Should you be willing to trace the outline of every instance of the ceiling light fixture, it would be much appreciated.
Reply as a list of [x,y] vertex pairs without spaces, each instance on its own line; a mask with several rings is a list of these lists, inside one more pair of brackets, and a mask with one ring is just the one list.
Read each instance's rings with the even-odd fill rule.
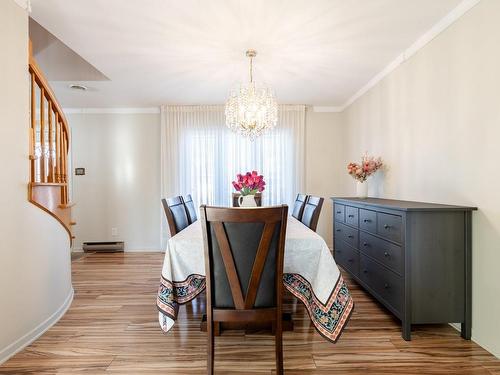
[[255,50],[247,50],[246,55],[250,60],[249,66],[250,80],[247,84],[243,83],[231,90],[225,107],[226,125],[232,130],[240,134],[253,140],[276,126],[278,115],[278,105],[273,90],[269,87],[263,84],[256,84],[253,80],[253,59],[257,53]]

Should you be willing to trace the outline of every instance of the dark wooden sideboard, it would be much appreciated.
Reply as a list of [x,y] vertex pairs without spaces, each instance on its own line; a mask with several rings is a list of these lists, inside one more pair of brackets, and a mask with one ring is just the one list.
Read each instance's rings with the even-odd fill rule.
[[472,211],[478,208],[373,198],[332,198],[334,209],[334,254],[336,262],[373,296],[402,321],[402,337],[406,340],[411,340],[411,324],[461,323],[461,336],[469,340],[471,336],[471,259]]

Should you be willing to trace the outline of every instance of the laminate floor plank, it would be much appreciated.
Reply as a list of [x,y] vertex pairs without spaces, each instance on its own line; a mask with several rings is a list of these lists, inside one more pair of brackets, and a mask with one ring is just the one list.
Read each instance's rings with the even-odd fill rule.
[[[205,298],[203,294],[179,309],[179,318],[172,331],[166,334],[160,330],[155,302],[164,254],[157,253],[105,253],[101,254],[86,254],[72,262],[73,285],[75,290],[74,301],[64,317],[36,341],[0,366],[0,374],[156,374],[189,375],[206,374],[206,333],[200,331],[200,320],[205,311]],[[473,342],[463,340],[457,331],[448,325],[417,326],[412,333],[412,341],[406,342],[401,337],[400,322],[347,276],[345,277],[355,301],[355,308],[348,326],[336,345],[327,342],[315,331],[304,306],[289,294],[285,296],[284,311],[293,313],[294,331],[283,333],[285,374],[310,375],[342,374],[359,375],[421,374],[500,375],[500,361]],[[274,339],[268,332],[246,333],[242,331],[227,331],[216,338],[215,365],[217,374],[275,374]]]

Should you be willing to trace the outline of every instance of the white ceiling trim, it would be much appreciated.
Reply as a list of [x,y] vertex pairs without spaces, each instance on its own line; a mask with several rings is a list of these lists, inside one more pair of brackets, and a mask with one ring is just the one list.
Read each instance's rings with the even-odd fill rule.
[[160,113],[160,107],[138,107],[134,108],[130,107],[124,108],[123,106],[119,108],[63,108],[63,112],[66,114],[155,114]]
[[[363,95],[394,70],[400,65],[407,60],[425,46],[437,36],[471,9],[478,4],[482,0],[463,0],[460,4],[444,17],[429,30],[420,37],[408,48],[390,63],[380,72],[376,75],[364,86],[355,94],[350,98],[340,107],[316,107],[319,108],[339,108],[338,112],[342,112],[359,98]],[[329,111],[333,113],[337,111]]]
[[313,112],[324,113],[329,113],[342,112],[343,108],[344,107],[332,106],[313,106]]
[[30,11],[29,7],[29,3],[28,0],[15,0],[13,1],[23,9],[29,11]]

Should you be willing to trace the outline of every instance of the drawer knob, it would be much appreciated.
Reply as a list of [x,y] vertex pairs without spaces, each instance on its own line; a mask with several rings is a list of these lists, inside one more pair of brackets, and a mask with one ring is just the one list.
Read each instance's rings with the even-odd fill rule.
[[364,221],[363,219],[364,223],[368,223],[372,221],[369,219],[364,219]]
[[391,255],[387,252],[384,252],[384,257],[389,258],[390,256]]
[[366,242],[364,242],[363,245],[364,247],[368,247],[370,245]]
[[389,229],[390,227],[390,225],[386,224],[384,225],[384,229]]
[[364,268],[363,273],[367,274],[368,272],[369,271],[365,269]]
[[390,284],[386,283],[385,282],[384,287],[385,289],[389,289],[390,288]]
[[336,211],[337,214],[341,214],[341,211]]
[[336,232],[341,232],[341,229],[336,229]]
[[348,260],[349,263],[353,263],[355,261],[352,259],[348,259]]
[[354,215],[353,214],[349,214],[348,217],[350,218],[354,218]]
[[348,235],[348,238],[352,239],[355,237],[352,235]]

